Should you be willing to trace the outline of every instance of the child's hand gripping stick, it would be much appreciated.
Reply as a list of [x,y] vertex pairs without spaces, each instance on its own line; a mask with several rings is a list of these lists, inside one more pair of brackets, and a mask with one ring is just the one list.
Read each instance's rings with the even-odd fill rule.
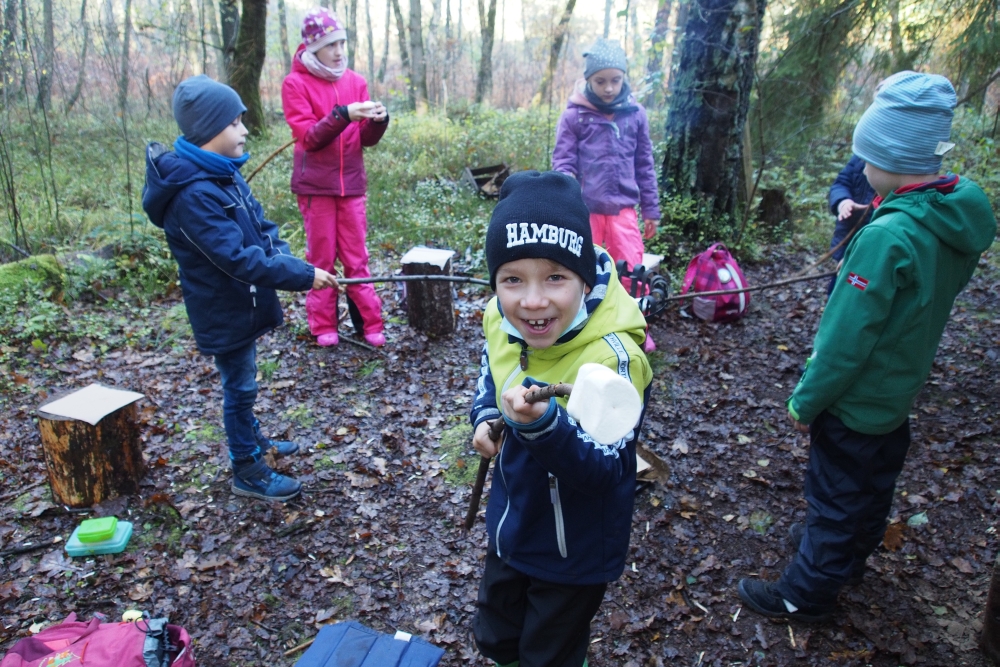
[[[581,366],[574,384],[555,384],[528,392],[525,396],[526,402],[532,403],[546,401],[555,396],[563,397],[568,396],[567,413],[580,424],[581,428],[602,445],[614,444],[629,434],[638,422],[642,408],[642,401],[635,387],[627,380],[601,364],[589,363]],[[464,526],[467,531],[474,525],[490,462],[486,456],[481,458]],[[489,438],[493,441],[499,443],[504,427],[503,418],[490,422]]]

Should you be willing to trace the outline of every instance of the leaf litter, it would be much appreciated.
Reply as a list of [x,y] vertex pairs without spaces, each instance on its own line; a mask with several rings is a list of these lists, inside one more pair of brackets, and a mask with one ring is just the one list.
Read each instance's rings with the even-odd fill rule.
[[[189,628],[202,665],[293,664],[284,652],[312,638],[322,624],[353,618],[381,631],[410,631],[447,649],[442,665],[490,665],[476,652],[470,629],[486,545],[482,517],[471,535],[461,530],[478,456],[472,448],[466,413],[478,370],[485,293],[459,292],[457,333],[434,341],[408,328],[397,290],[381,285],[390,344],[376,352],[344,342],[332,349],[316,348],[306,333],[303,297],[286,297],[286,326],[259,341],[258,359],[280,359],[262,380],[256,411],[270,437],[296,439],[303,451],[278,465],[305,484],[304,497],[284,505],[247,500],[230,494],[217,371],[183,336],[168,350],[139,339],[132,348],[102,354],[96,346],[51,345],[30,366],[17,369],[14,390],[0,398],[0,472],[7,490],[27,489],[0,506],[0,650],[74,611],[85,619],[98,612],[113,620],[129,609],[143,609]],[[1000,469],[996,461],[1000,327],[996,312],[1000,273],[985,259],[954,310],[929,378],[912,411],[913,446],[899,483],[884,547],[871,558],[864,584],[843,590],[834,622],[810,628],[767,622],[742,606],[734,587],[744,575],[776,579],[788,561],[787,529],[806,514],[801,485],[810,443],[789,428],[783,403],[796,383],[825,301],[825,285],[801,283],[755,297],[750,316],[733,325],[711,325],[670,311],[652,322],[654,383],[642,444],[670,464],[667,481],[644,485],[637,495],[628,567],[609,590],[592,628],[590,664],[641,666],[673,663],[711,665],[983,665],[976,643],[996,546],[996,518],[1000,505]],[[65,511],[48,493],[33,409],[47,394],[96,381],[145,393],[139,419],[149,470],[138,498],[112,500],[87,515]],[[81,518],[112,514],[134,522],[136,532],[124,554],[70,560],[52,538],[68,535]],[[777,249],[747,271],[751,283],[792,272],[804,259]],[[177,301],[165,301],[160,316],[177,310]],[[72,304],[71,309],[100,309],[100,304]]]

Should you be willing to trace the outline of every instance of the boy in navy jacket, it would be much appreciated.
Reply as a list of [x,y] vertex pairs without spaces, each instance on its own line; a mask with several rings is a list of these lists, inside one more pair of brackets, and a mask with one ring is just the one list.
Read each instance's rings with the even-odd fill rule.
[[234,475],[232,485],[234,494],[285,502],[301,493],[300,482],[271,470],[261,456],[273,446],[282,457],[298,451],[295,443],[273,441],[263,436],[252,409],[257,396],[256,339],[284,322],[276,290],[300,291],[338,287],[334,276],[291,255],[288,244],[280,240],[277,226],[267,219],[238,170],[250,156],[243,153],[247,131],[241,120],[246,108],[236,91],[201,74],[179,84],[173,97],[173,111],[181,132],[173,152],[157,142],[147,147],[147,173],[142,206],[153,223],[164,230],[170,249],[177,262],[185,305],[198,348],[203,354],[214,355],[223,386],[223,417]]

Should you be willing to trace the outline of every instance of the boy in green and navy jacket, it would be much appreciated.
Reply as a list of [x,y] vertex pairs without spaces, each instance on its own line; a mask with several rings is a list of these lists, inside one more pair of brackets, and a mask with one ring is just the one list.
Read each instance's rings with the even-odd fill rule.
[[[483,456],[497,456],[486,517],[489,545],[473,629],[480,652],[500,665],[579,667],[585,664],[590,625],[608,585],[622,574],[628,549],[635,488],[635,444],[642,419],[626,437],[612,445],[600,445],[565,412],[565,398],[530,405],[523,399],[530,387],[573,381],[582,363],[601,363],[630,381],[647,404],[652,372],[642,349],[646,320],[620,284],[608,253],[592,244],[588,210],[575,179],[557,172],[520,172],[505,181],[487,233],[486,251],[491,283],[498,294],[486,307],[483,323],[486,339],[471,417],[475,430],[474,445]],[[488,438],[490,420],[505,419],[505,437],[500,448]]]
[[792,425],[811,434],[811,449],[805,484],[808,508],[805,526],[793,526],[791,538],[799,543],[797,555],[776,584],[746,578],[739,583],[740,596],[751,608],[768,616],[821,622],[832,614],[841,585],[862,582],[866,561],[883,539],[895,488],[910,442],[908,414],[928,375],[955,298],[971,278],[981,254],[992,244],[997,228],[988,198],[973,181],[951,174],[937,177],[943,156],[954,145],[948,142],[956,96],[950,83],[942,76],[903,72],[887,80],[855,129],[853,152],[866,162],[865,174],[877,193],[872,220],[850,243],[814,342],[814,350],[805,372],[787,404]]

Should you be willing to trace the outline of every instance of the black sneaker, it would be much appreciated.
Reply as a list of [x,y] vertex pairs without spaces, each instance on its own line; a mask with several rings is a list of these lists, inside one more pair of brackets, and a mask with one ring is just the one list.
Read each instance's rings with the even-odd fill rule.
[[743,602],[758,613],[771,618],[794,620],[810,623],[821,623],[830,619],[833,615],[835,606],[809,606],[790,611],[784,600],[777,591],[777,586],[774,582],[770,582],[754,579],[741,579],[738,586],[738,593]]
[[[805,524],[796,522],[790,525],[788,532],[788,545],[794,553],[798,553],[800,544],[805,532]],[[845,586],[853,586],[860,585],[863,581],[867,569],[865,561],[859,562],[855,561],[850,574],[847,579],[843,584]]]
[[276,458],[288,456],[298,453],[299,449],[298,444],[288,441],[282,441],[272,440],[264,436],[261,431],[259,420],[255,419],[253,427],[254,435],[258,445],[258,454],[262,456],[268,451],[274,448]]
[[285,502],[301,494],[302,485],[297,480],[280,474],[268,467],[264,460],[251,458],[244,461],[233,461],[233,478],[231,487],[233,494],[265,500]]

